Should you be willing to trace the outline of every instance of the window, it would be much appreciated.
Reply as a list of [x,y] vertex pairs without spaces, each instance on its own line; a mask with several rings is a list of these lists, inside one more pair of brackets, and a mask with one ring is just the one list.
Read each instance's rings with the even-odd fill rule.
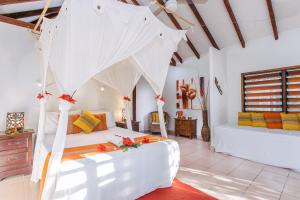
[[258,71],[241,74],[242,92],[242,110],[246,112],[263,112],[267,111],[274,112],[300,112],[300,66],[295,66],[291,67],[270,70]]

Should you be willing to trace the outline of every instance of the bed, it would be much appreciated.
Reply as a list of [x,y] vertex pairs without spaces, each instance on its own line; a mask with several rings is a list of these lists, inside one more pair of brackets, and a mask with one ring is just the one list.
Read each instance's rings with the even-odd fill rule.
[[[130,200],[140,197],[158,188],[170,187],[179,167],[180,153],[178,143],[170,139],[141,145],[138,149],[130,149],[126,152],[120,150],[92,155],[85,158],[73,160],[67,160],[61,163],[59,172],[56,178],[56,188],[52,199],[84,199],[111,200],[115,199]],[[67,135],[65,148],[70,148],[89,145],[106,143],[109,136],[113,134],[117,134],[124,137],[133,136],[137,139],[146,135],[136,132],[131,133],[126,129],[114,127],[107,130],[88,134],[83,133]],[[47,135],[44,140],[42,147],[42,159],[45,161],[53,143],[54,135]]]
[[290,131],[279,129],[271,129],[255,127],[251,127],[232,125],[221,125],[214,128],[214,147],[216,152],[220,152],[225,153],[242,158],[262,163],[279,167],[288,168],[295,170],[300,171],[300,161],[299,157],[300,143],[300,131]]

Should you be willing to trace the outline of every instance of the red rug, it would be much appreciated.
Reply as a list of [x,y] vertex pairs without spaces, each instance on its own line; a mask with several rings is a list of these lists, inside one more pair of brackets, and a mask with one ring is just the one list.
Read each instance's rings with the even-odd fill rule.
[[184,183],[177,179],[176,178],[173,182],[172,187],[168,188],[166,188],[158,189],[150,193],[139,198],[138,200],[217,200],[217,199],[211,196],[192,187]]

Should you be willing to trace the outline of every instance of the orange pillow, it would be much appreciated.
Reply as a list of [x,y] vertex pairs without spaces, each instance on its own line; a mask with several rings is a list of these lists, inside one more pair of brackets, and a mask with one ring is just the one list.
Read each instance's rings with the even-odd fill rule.
[[68,125],[67,134],[73,134],[80,133],[81,131],[81,129],[73,124],[79,117],[80,119],[80,115],[79,114],[75,114],[73,115],[69,115],[68,120]]
[[106,119],[106,113],[102,113],[100,114],[93,114],[96,118],[100,120],[100,123],[92,130],[95,131],[99,131],[108,130]]
[[274,129],[282,129],[282,122],[280,113],[276,112],[266,112],[265,114],[264,112],[264,116],[267,126],[267,128]]

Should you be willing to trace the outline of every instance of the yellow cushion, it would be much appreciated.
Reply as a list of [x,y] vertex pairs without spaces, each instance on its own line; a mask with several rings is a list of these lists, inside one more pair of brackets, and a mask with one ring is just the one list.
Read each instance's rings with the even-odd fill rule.
[[238,125],[241,126],[252,126],[252,118],[251,113],[243,112],[239,112],[238,115]]
[[289,114],[281,113],[281,117],[284,131],[285,130],[300,130],[300,123],[299,118],[297,114]]
[[83,112],[83,113],[73,124],[78,127],[82,129],[85,133],[89,133],[93,131],[93,130],[100,122],[101,121],[92,114],[88,112]]
[[267,125],[264,118],[264,114],[262,113],[253,113],[251,114],[252,120],[252,126],[257,127],[267,127]]
[[152,122],[155,123],[159,123],[159,116],[158,112],[153,112],[152,115]]

